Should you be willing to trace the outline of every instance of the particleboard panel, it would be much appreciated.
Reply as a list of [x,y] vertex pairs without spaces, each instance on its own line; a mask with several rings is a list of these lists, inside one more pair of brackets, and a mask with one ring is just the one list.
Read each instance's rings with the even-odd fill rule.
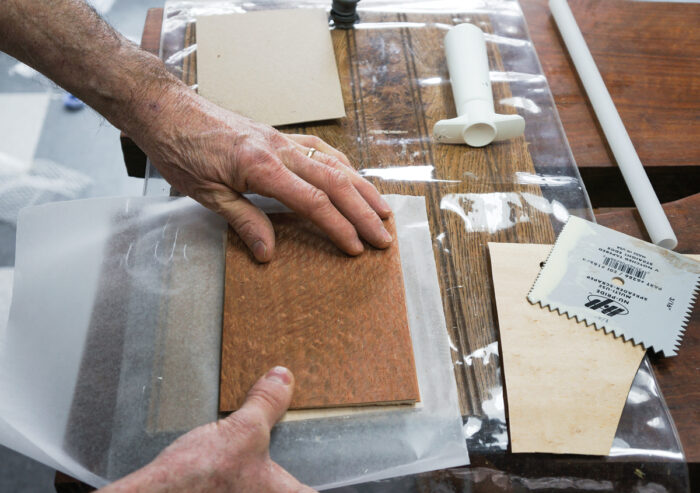
[[325,11],[318,9],[293,9],[251,12],[240,14],[206,16],[197,18],[198,86],[200,94],[221,106],[258,121],[272,125],[280,125],[339,118],[345,113],[336,64]]
[[[276,251],[274,259],[268,264],[257,264],[239,237],[230,229],[227,246],[220,398],[220,411],[230,411],[239,408],[253,383],[272,366],[284,365],[294,372],[296,383],[291,409],[299,409],[389,403],[405,403],[420,400],[410,333],[407,319],[403,281],[397,240],[386,251],[369,248],[359,257],[349,257],[336,248],[320,230],[295,214],[270,214],[276,233]],[[384,224],[396,239],[394,222],[392,217]]]
[[529,303],[526,296],[539,272],[541,262],[545,261],[552,245],[534,245],[489,243],[500,334],[507,400],[509,430],[512,452],[533,452],[608,455],[629,390],[645,352],[643,348],[578,323]]

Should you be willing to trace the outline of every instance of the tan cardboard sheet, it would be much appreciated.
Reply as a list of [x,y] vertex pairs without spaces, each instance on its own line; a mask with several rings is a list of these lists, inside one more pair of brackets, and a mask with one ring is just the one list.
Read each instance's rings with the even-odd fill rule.
[[225,108],[270,125],[280,125],[338,118],[346,116],[333,47],[325,11],[317,9],[293,9],[261,11],[238,14],[198,17],[196,23],[197,51],[197,77],[199,94]]
[[578,323],[529,303],[526,296],[539,272],[541,262],[547,258],[552,245],[489,243],[493,279],[498,316],[505,381],[512,452],[536,452],[608,455],[630,387],[644,354],[643,348]]

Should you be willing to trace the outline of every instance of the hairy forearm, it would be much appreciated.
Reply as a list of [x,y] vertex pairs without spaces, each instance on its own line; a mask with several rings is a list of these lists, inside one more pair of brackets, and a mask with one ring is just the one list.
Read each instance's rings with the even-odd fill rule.
[[91,106],[116,126],[131,135],[142,133],[158,116],[171,92],[183,91],[187,89],[166,71],[162,63],[154,56],[140,49],[101,19],[97,13],[82,0],[0,0],[0,49],[39,71]]
[[343,250],[351,255],[359,255],[364,249],[360,236],[378,248],[386,248],[393,241],[379,217],[389,217],[391,210],[374,187],[357,172],[345,155],[313,135],[284,135],[275,129],[219,107],[201,97],[167,72],[158,58],[143,51],[111,28],[82,0],[0,0],[0,49],[35,68],[84,101],[132,138],[171,185],[223,216],[241,237],[260,263],[271,261],[274,249],[274,230],[268,217],[245,197],[245,191],[275,198],[316,224]]

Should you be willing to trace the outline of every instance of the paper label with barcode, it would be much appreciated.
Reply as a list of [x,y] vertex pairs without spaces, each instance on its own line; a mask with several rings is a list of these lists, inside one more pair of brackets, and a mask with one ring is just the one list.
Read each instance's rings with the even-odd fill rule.
[[576,217],[571,217],[562,231],[528,296],[529,301],[558,312],[614,334],[668,356],[676,354],[695,299],[700,281],[700,263],[671,251]]

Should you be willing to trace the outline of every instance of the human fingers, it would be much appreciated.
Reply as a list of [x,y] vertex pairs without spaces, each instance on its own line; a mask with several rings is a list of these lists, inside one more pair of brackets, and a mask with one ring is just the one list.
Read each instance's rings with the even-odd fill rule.
[[337,210],[325,192],[313,186],[292,172],[289,168],[280,161],[266,166],[256,173],[247,176],[246,182],[250,191],[277,199],[291,209],[310,220],[330,237],[331,241],[348,254],[353,255],[359,255],[364,249],[363,245],[358,236],[357,231],[350,221]]
[[214,192],[202,194],[197,198],[208,207],[222,215],[251,251],[258,262],[264,263],[270,261],[274,252],[275,242],[274,230],[271,222],[266,214],[240,194],[223,186]]
[[356,189],[364,199],[381,218],[388,218],[392,212],[390,207],[380,194],[376,188],[352,167],[346,165],[338,160],[334,157],[323,152],[315,152],[311,157],[315,160],[346,174],[349,178]]
[[373,245],[379,248],[386,248],[394,240],[385,228],[380,218],[355,187],[348,175],[339,170],[321,163],[302,154],[296,150],[290,150],[284,157],[288,168],[304,180],[327,194],[334,206],[347,218],[351,221],[361,236]]
[[345,154],[327,143],[316,135],[298,134],[286,134],[284,135],[305,149],[313,148],[326,154],[334,157],[347,166],[353,169],[352,164]]
[[377,213],[382,218],[386,218],[390,216],[392,211],[388,204],[381,196],[375,187],[356,170],[344,154],[326,143],[321,138],[311,135],[292,134],[288,135],[299,151],[308,156],[309,151],[312,149],[319,152],[313,152],[312,158],[344,173],[348,175],[354,186],[363,197]]
[[268,371],[265,375],[256,382],[249,392],[245,401],[241,408],[230,416],[238,414],[238,418],[247,418],[256,417],[262,420],[270,430],[285,413],[291,401],[294,381],[293,375],[286,367],[276,366]]

